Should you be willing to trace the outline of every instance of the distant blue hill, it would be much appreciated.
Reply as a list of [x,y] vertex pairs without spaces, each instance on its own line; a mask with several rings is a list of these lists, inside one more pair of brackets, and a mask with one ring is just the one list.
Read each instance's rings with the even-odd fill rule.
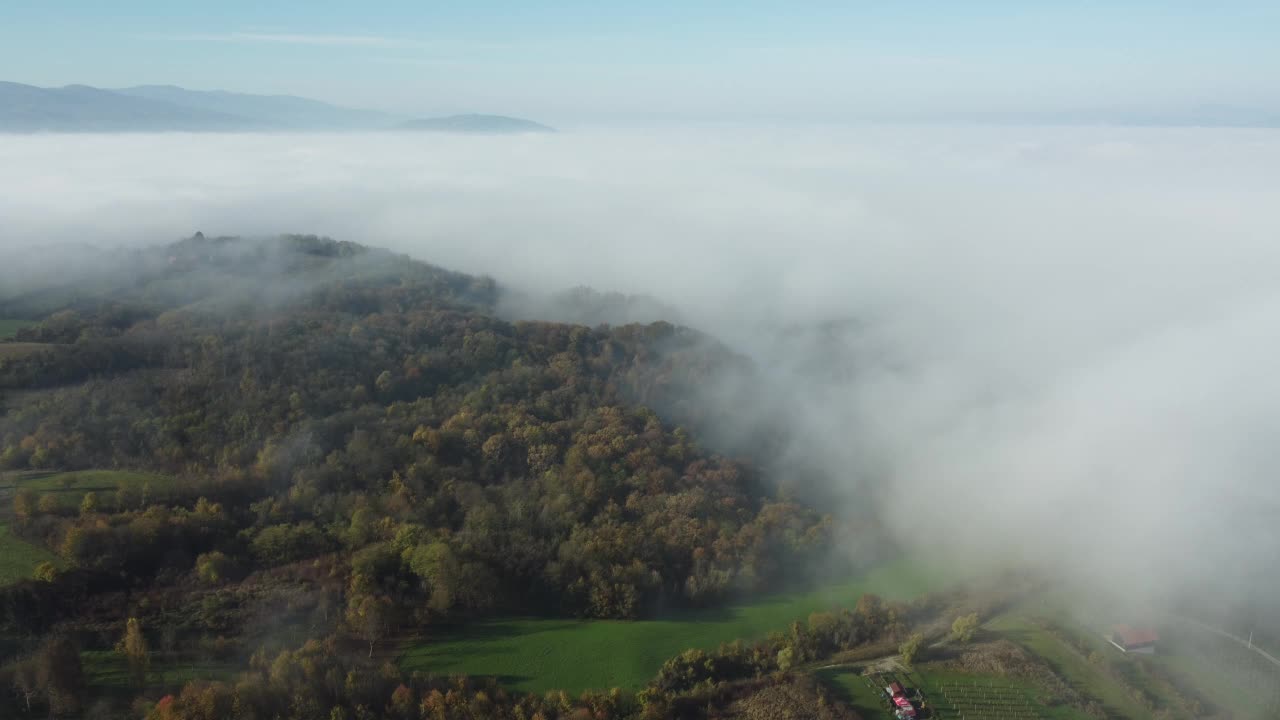
[[194,91],[171,85],[147,85],[113,90],[117,94],[175,105],[192,109],[237,116],[280,129],[366,129],[394,126],[401,119],[378,111],[346,108],[319,101],[288,95],[259,95],[218,91]]
[[342,107],[310,99],[285,95],[259,95],[218,91],[196,91],[169,85],[147,85],[116,89],[101,89],[82,85],[48,88],[0,81],[0,132],[62,132],[251,131],[396,129],[485,134],[549,132],[553,129],[532,121],[496,115],[464,115],[412,120],[381,112]]
[[443,117],[411,120],[400,125],[400,129],[442,132],[485,134],[535,133],[545,133],[556,132],[553,128],[525,119],[495,115],[473,114],[462,114]]
[[95,132],[180,130],[201,131],[224,131],[264,129],[265,123],[254,119],[209,109],[194,108],[163,101],[131,96],[81,85],[72,85],[60,88],[45,88],[0,81],[0,131],[15,132]]

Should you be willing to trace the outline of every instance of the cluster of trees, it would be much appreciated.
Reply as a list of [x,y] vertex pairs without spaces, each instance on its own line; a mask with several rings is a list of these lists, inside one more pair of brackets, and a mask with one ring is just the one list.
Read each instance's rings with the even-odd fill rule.
[[584,694],[577,698],[558,692],[543,696],[512,694],[493,681],[464,678],[437,679],[419,675],[404,677],[393,665],[376,663],[346,652],[335,638],[313,640],[294,650],[284,650],[275,655],[257,654],[250,670],[233,682],[192,682],[178,693],[161,697],[146,714],[147,720],[222,720],[226,718],[297,720],[320,718],[330,720],[469,720],[483,718],[497,720],[552,720],[558,718],[642,718],[635,696],[618,691]]
[[[148,720],[219,720],[226,717],[290,720],[296,718],[434,720],[558,720],[645,720],[723,717],[774,718],[800,711],[823,718],[856,720],[857,716],[807,678],[787,673],[793,664],[826,658],[834,653],[902,635],[912,622],[930,617],[940,605],[935,597],[909,604],[886,603],[872,594],[861,597],[855,609],[812,614],[806,622],[793,623],[790,631],[755,643],[734,642],[711,653],[693,649],[667,661],[647,688],[637,693],[621,690],[589,691],[575,697],[560,691],[539,695],[511,693],[490,679],[404,675],[394,666],[345,649],[343,641],[335,636],[309,640],[297,648],[254,653],[249,669],[232,682],[195,681],[142,707]],[[131,620],[118,649],[132,659],[137,657],[137,622]]]
[[[76,714],[83,708],[86,694],[86,685],[79,647],[72,639],[64,635],[52,635],[43,641],[35,652],[28,657],[0,668],[0,688],[11,691],[10,697],[13,710],[31,714],[39,710],[45,710],[47,715],[56,716]],[[0,701],[0,710],[7,704]]]
[[[696,385],[738,359],[694,332],[663,323],[593,328],[542,322],[507,322],[495,316],[498,291],[491,280],[461,275],[360,246],[305,236],[258,242],[198,237],[164,248],[132,252],[110,272],[0,301],[0,315],[40,320],[17,338],[45,349],[0,356],[0,471],[116,468],[164,474],[171,482],[93,491],[78,498],[20,489],[13,497],[11,531],[58,553],[64,567],[43,567],[38,579],[0,588],[0,630],[23,641],[0,647],[0,661],[54,629],[101,628],[137,615],[145,625],[189,638],[191,647],[244,635],[274,602],[288,607],[283,616],[310,636],[358,639],[369,663],[386,637],[431,624],[464,622],[481,614],[516,611],[608,618],[637,618],[660,606],[702,604],[795,579],[832,545],[833,520],[787,495],[750,460],[734,460],[709,452],[671,419],[688,420],[696,433],[715,422],[689,403]],[[418,709],[427,695],[495,697],[493,688],[396,684],[389,689],[370,680],[370,695],[339,703],[346,718],[384,709],[392,691],[411,694]],[[185,691],[155,714],[222,705],[229,690],[212,686]],[[332,663],[355,662],[336,652]],[[305,697],[329,697],[310,687]]]
[[[697,661],[701,665],[720,663],[720,671],[697,682],[669,686],[671,669],[691,662],[690,652],[670,662],[651,686],[638,694],[620,689],[589,691],[575,697],[559,690],[542,695],[511,693],[492,679],[404,675],[390,663],[381,663],[347,651],[341,639],[333,636],[309,640],[295,648],[254,654],[247,669],[233,681],[191,681],[169,695],[140,695],[125,712],[105,702],[90,703],[78,646],[65,635],[49,638],[33,655],[0,671],[0,681],[14,690],[0,705],[27,716],[68,716],[89,711],[94,717],[144,717],[148,720],[245,720],[382,719],[407,720],[648,720],[717,717],[708,713],[710,708],[739,706],[750,717],[780,717],[779,708],[793,707],[812,712],[814,703],[831,710],[822,717],[857,718],[810,681],[763,666],[751,673],[729,671],[724,656],[731,649]],[[132,683],[140,687],[147,676],[147,647],[137,620],[131,619],[117,649],[128,663]]]
[[[0,367],[0,387],[25,389],[28,376],[64,377],[85,364],[95,369],[91,380],[22,397],[0,420],[0,462],[9,469],[134,467],[220,482],[207,491],[235,497],[234,509],[207,519],[198,508],[139,507],[125,496],[95,499],[98,511],[71,515],[20,497],[20,531],[58,550],[74,565],[148,577],[165,563],[147,548],[164,548],[190,564],[201,552],[221,552],[246,569],[276,566],[325,553],[375,547],[379,580],[355,585],[407,608],[428,599],[435,615],[467,615],[516,604],[596,617],[637,617],[656,602],[713,602],[729,591],[758,588],[826,545],[831,522],[799,504],[774,498],[755,469],[703,452],[687,435],[629,399],[676,382],[661,349],[686,333],[667,324],[595,329],[546,323],[505,323],[458,299],[479,282],[411,264],[363,262],[343,270],[343,249],[307,240],[300,275],[287,275],[290,297],[266,309],[227,308],[221,294],[171,308],[176,279],[207,262],[220,272],[241,272],[252,253],[231,243],[190,242],[172,250],[175,269],[96,308],[62,311],[25,332],[28,339],[68,342],[53,352],[11,359]],[[83,362],[113,352],[129,359],[115,363]],[[424,568],[425,547],[435,547],[435,568]]]
[[[908,603],[888,602],[867,593],[852,607],[814,613],[784,631],[755,642],[736,641],[713,652],[692,649],[666,661],[646,688],[637,693],[620,689],[587,692],[575,697],[560,691],[539,695],[511,693],[492,679],[406,675],[392,664],[353,649],[348,635],[325,634],[274,650],[259,647],[233,681],[191,681],[168,693],[143,689],[149,674],[154,672],[150,642],[139,619],[128,618],[113,648],[140,693],[128,709],[100,701],[90,708],[95,717],[145,717],[151,720],[211,720],[231,717],[282,720],[321,718],[398,718],[406,720],[466,719],[555,720],[604,719],[631,720],[789,717],[795,711],[830,720],[856,720],[857,716],[795,669],[850,651],[881,651],[903,638],[921,639],[920,628],[943,626],[970,598],[954,594],[928,595]],[[74,714],[89,705],[78,648],[66,635],[54,635],[28,657],[0,671],[0,681],[16,690],[0,706],[22,716]],[[217,615],[216,607],[200,612]]]
[[691,649],[667,661],[644,691],[633,693],[617,689],[585,693],[576,699],[560,691],[541,696],[512,694],[492,682],[463,678],[404,677],[393,667],[342,651],[336,638],[309,642],[295,650],[285,650],[272,657],[258,652],[251,670],[234,683],[190,683],[178,694],[162,698],[147,717],[157,720],[208,720],[230,716],[252,718],[401,718],[405,720],[508,718],[524,720],[566,718],[621,719],[708,718],[708,708],[727,709],[724,716],[785,717],[781,708],[794,707],[828,719],[858,717],[810,683],[788,673],[792,668],[846,651],[908,637],[920,639],[914,628],[950,615],[958,597],[932,594],[908,603],[889,602],[867,593],[852,607],[816,613],[761,641],[728,643],[713,652]]
[[862,595],[853,609],[812,613],[806,622],[794,621],[786,633],[775,633],[764,639],[752,643],[736,642],[724,645],[714,652],[691,649],[665,662],[649,687],[649,693],[665,696],[684,693],[733,681],[762,677],[778,671],[788,671],[797,666],[871,644],[895,641],[908,635],[912,627],[939,612],[945,601],[941,596],[929,595],[910,603],[888,602],[873,594]]

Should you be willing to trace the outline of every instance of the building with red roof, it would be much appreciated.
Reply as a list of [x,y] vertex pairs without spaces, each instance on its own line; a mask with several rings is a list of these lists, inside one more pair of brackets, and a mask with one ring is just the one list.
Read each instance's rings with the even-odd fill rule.
[[1125,652],[1134,652],[1150,654],[1155,653],[1155,647],[1159,639],[1159,634],[1152,628],[1138,628],[1127,625],[1118,625],[1113,627],[1108,639],[1115,646]]

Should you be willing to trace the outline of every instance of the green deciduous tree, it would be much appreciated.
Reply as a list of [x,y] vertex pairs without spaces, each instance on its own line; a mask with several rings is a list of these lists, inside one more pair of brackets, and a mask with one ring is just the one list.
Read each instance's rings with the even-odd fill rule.
[[957,617],[952,626],[951,636],[953,640],[964,643],[970,642],[973,638],[979,626],[979,617],[976,612]]
[[235,573],[236,563],[229,557],[220,551],[215,551],[202,554],[196,558],[196,568],[197,576],[203,583],[214,585],[222,583]]
[[924,639],[923,633],[914,633],[904,642],[900,645],[899,650],[903,664],[909,667],[913,665],[914,661],[917,657]]
[[83,496],[80,506],[80,514],[85,515],[94,513],[99,510],[99,500],[96,492],[90,491]]

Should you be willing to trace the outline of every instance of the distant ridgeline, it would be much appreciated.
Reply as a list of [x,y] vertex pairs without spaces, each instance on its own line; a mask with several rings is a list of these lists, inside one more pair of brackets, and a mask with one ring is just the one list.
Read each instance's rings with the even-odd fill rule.
[[495,115],[464,114],[445,117],[421,119],[409,121],[401,125],[401,129],[482,134],[543,133],[555,132],[552,128],[529,120]]
[[0,81],[0,132],[231,132],[309,130],[375,130],[414,129],[464,133],[518,133],[551,131],[547,127],[528,120],[496,115],[472,114],[414,120],[388,113],[343,107],[301,97],[190,90],[179,87],[154,85],[105,90],[80,84],[49,88]]

